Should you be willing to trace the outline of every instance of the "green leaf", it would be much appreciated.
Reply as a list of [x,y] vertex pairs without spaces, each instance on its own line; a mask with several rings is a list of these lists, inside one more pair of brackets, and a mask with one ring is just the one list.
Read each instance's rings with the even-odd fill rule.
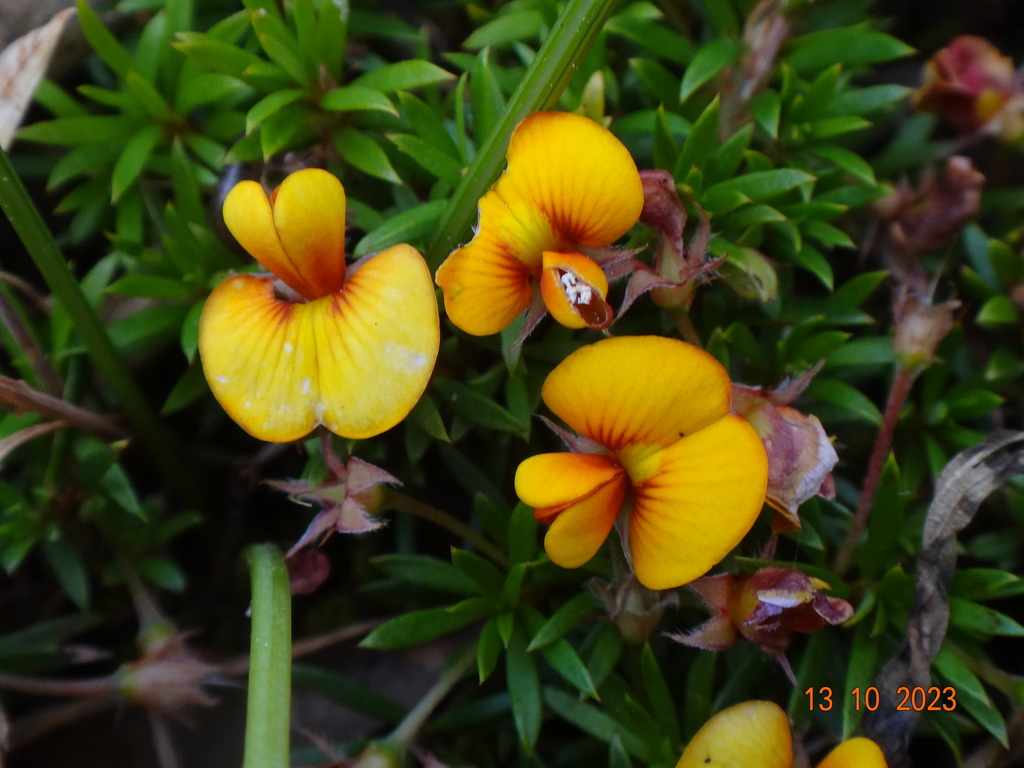
[[478,28],[462,43],[465,48],[477,49],[489,46],[499,46],[511,43],[537,39],[545,26],[544,16],[539,10],[525,9],[502,14]]
[[489,47],[479,53],[474,62],[469,78],[473,124],[473,131],[479,143],[492,133],[505,109],[505,102],[491,56]]
[[187,586],[187,579],[181,568],[174,562],[166,558],[149,558],[139,563],[139,573],[162,589],[178,594],[183,593]]
[[432,175],[453,187],[459,183],[463,166],[460,160],[435,147],[417,136],[409,134],[389,134],[388,139],[402,152]]
[[844,382],[819,376],[813,380],[806,391],[807,395],[815,397],[837,406],[854,420],[864,420],[879,427],[882,423],[882,417],[880,412],[871,400],[856,388]]
[[383,149],[371,138],[365,133],[355,128],[348,126],[343,126],[334,134],[334,145],[344,160],[363,172],[392,183],[398,184],[402,183]]
[[808,245],[805,245],[793,255],[794,261],[817,277],[827,289],[832,290],[834,277],[829,260],[816,249]]
[[809,151],[813,154],[827,160],[867,184],[874,185],[876,181],[873,169],[870,164],[859,155],[844,148],[833,145],[811,147]]
[[444,207],[444,201],[430,201],[389,217],[379,226],[366,234],[356,245],[353,252],[356,257],[360,257],[377,252],[396,244],[419,240],[429,232],[436,223],[437,217]]
[[542,714],[542,704],[539,674],[533,656],[526,651],[526,639],[523,629],[516,624],[511,634],[506,652],[506,681],[511,700],[513,717],[522,747],[526,754],[532,754],[539,737]]
[[100,57],[121,79],[125,79],[134,66],[134,61],[130,54],[121,46],[85,0],[76,0],[77,14],[82,31],[90,45]]
[[262,62],[258,56],[231,43],[209,37],[200,33],[184,32],[178,34],[178,41],[172,45],[190,58],[213,72],[243,80],[246,72],[253,66]]
[[991,703],[979,700],[967,693],[956,690],[957,712],[965,711],[988,731],[994,737],[1001,743],[1004,749],[1009,749],[1009,744],[1005,721],[1001,714]]
[[981,682],[966,663],[952,650],[945,644],[935,656],[932,663],[935,670],[957,689],[958,694],[962,692],[975,698],[980,702],[991,706],[991,701]]
[[968,600],[950,595],[949,601],[950,613],[950,626],[988,635],[1015,636],[1024,636],[1024,626],[1002,613]]
[[414,59],[385,65],[355,78],[350,84],[385,93],[406,90],[410,90],[451,80],[455,78],[453,74],[430,62],[419,59]]
[[194,359],[185,372],[178,380],[167,397],[160,411],[161,416],[169,415],[177,412],[210,393],[201,364]]
[[529,428],[528,424],[522,423],[488,396],[461,382],[444,378],[436,378],[433,385],[443,394],[456,412],[474,424],[489,429],[520,434],[527,434]]
[[264,161],[268,160],[290,144],[303,127],[308,117],[308,112],[301,104],[293,103],[279,109],[264,119],[259,132],[260,150]]
[[425,394],[420,399],[409,414],[409,419],[433,439],[450,443],[450,438],[446,431],[440,414],[432,398]]
[[1015,325],[1020,319],[1014,302],[1007,296],[999,295],[987,299],[978,311],[977,322],[980,326],[992,328],[1002,325]]
[[306,94],[303,90],[294,88],[275,92],[266,96],[256,103],[246,114],[246,121],[245,132],[250,133],[268,118],[287,106],[297,101]]
[[595,599],[590,592],[582,592],[564,603],[534,632],[533,637],[528,647],[529,652],[541,648],[563,637],[578,626],[586,616],[594,613],[596,609]]
[[562,691],[546,687],[543,693],[545,702],[563,718],[591,736],[609,744],[617,735],[627,752],[642,763],[650,765],[658,762],[655,746],[607,712]]
[[451,555],[453,566],[463,573],[477,585],[478,589],[488,595],[496,597],[501,595],[505,579],[504,575],[491,562],[480,556],[462,549],[451,547]]
[[337,82],[342,81],[349,17],[349,3],[325,2],[320,5],[312,49],[313,53],[312,61],[323,66],[331,77]]
[[719,37],[706,44],[697,52],[684,73],[679,94],[679,104],[683,103],[700,87],[716,76],[725,68],[740,58],[746,50],[745,44],[739,40],[728,37]]
[[768,90],[761,93],[750,102],[750,110],[758,126],[774,139],[778,139],[778,132],[781,115],[781,99],[776,91]]
[[703,169],[714,153],[718,146],[718,134],[720,105],[719,98],[716,96],[693,125],[680,151],[673,174],[677,178],[684,178],[693,166]]
[[312,74],[307,72],[299,52],[298,44],[291,32],[275,14],[253,10],[250,16],[250,20],[261,46],[272,61],[296,83],[306,84]]
[[380,111],[398,116],[398,112],[388,97],[379,91],[357,85],[349,85],[330,90],[321,98],[320,105],[323,109],[335,111]]
[[954,575],[950,591],[954,595],[974,601],[980,601],[1019,594],[1024,585],[1024,580],[1015,574],[1004,570],[985,568],[969,568],[967,569],[958,569]]
[[[864,711],[864,702],[865,692],[871,684],[879,650],[878,639],[871,636],[871,625],[867,622],[859,622],[854,632],[852,645],[849,655],[849,664],[846,671],[844,690],[851,695],[843,696],[843,739],[848,739],[856,730]],[[859,702],[849,693],[859,687],[861,691]]]
[[503,643],[498,631],[496,620],[492,617],[482,626],[477,643],[477,661],[479,682],[483,683],[493,672],[500,657]]
[[801,185],[815,181],[815,177],[803,171],[789,168],[780,168],[772,170],[752,172],[735,178],[720,182],[707,190],[706,194],[716,193],[720,194],[724,191],[738,192],[746,196],[753,201],[762,201],[789,191]]
[[364,648],[381,649],[393,649],[423,643],[454,632],[492,614],[495,607],[492,599],[483,597],[471,597],[451,606],[425,609],[412,611],[390,620],[379,626],[363,639],[359,646]]
[[131,274],[116,281],[105,290],[111,293],[148,298],[167,299],[190,299],[194,291],[189,285],[179,280],[155,275]]
[[294,685],[317,693],[331,701],[342,705],[346,708],[388,724],[396,723],[402,719],[406,713],[403,707],[374,688],[363,684],[348,676],[326,668],[302,663],[293,663],[291,668]]
[[847,67],[851,68],[890,60],[911,55],[914,49],[889,35],[871,30],[865,25],[835,28],[806,34],[792,40],[784,57],[785,62],[796,71],[803,72],[824,69],[840,61]]
[[[529,562],[535,557],[537,550],[537,536],[538,524],[532,508],[520,502],[514,508],[509,520],[509,539],[508,544],[510,561],[514,563]],[[530,650],[534,649],[532,642]]]
[[107,329],[111,341],[124,357],[144,351],[151,351],[167,343],[178,339],[183,321],[189,309],[188,305],[177,303],[173,304],[160,304],[141,310],[135,314],[110,324]]
[[650,708],[658,723],[661,733],[667,735],[675,748],[681,748],[682,738],[679,728],[679,716],[672,698],[671,690],[664,676],[660,665],[648,642],[641,653],[641,674],[645,691]]
[[53,538],[42,540],[41,548],[47,562],[61,586],[75,605],[81,610],[86,611],[89,605],[90,591],[89,577],[78,553],[69,541],[61,533]]
[[158,121],[169,121],[172,117],[172,112],[166,100],[153,84],[137,72],[129,72],[124,79],[126,86],[137,99],[149,115]]
[[134,136],[140,126],[130,117],[118,115],[91,115],[80,117],[71,117],[37,123],[19,129],[17,136],[21,139],[47,144],[55,144],[69,146],[93,143],[112,144],[119,147]]
[[444,592],[468,595],[481,595],[481,587],[462,570],[450,563],[431,556],[404,554],[387,554],[372,558],[371,563],[390,577],[412,584]]

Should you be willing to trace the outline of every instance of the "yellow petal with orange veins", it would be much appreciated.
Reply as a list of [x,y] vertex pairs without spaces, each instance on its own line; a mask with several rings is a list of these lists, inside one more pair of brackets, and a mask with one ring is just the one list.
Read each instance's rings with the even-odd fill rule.
[[616,451],[635,443],[664,446],[707,426],[728,413],[731,395],[731,382],[726,371],[711,355],[685,342],[659,336],[635,336],[605,339],[580,349],[570,355],[551,372],[542,389],[543,399],[549,408],[577,432]]
[[436,281],[443,291],[446,312],[450,320],[460,329],[474,335],[490,335],[502,330],[527,308],[531,299],[531,268],[509,254],[493,232],[481,230],[471,243],[454,251],[436,272]]
[[307,281],[300,268],[292,260],[281,243],[274,220],[274,214],[270,200],[262,186],[257,181],[245,180],[235,185],[226,196],[223,206],[223,218],[228,229],[243,248],[265,268],[272,272],[290,287],[306,298],[314,298],[317,294],[317,288]]
[[785,713],[777,704],[766,701],[749,701],[732,706],[715,715],[696,733],[677,764],[676,768],[792,768],[793,761],[791,729]]
[[[625,501],[628,483],[623,471],[611,479],[588,496],[559,510],[550,525],[544,541],[545,549],[551,561],[564,568],[575,568],[586,564],[597,552],[607,538]],[[550,516],[541,508],[536,511],[543,518]]]
[[595,247],[609,245],[624,234],[636,223],[643,205],[642,183],[635,164],[628,150],[611,132],[589,118],[571,113],[542,112],[528,116],[517,126],[511,138],[508,153],[508,169],[494,188],[508,204],[515,200],[525,200],[542,210],[558,236],[572,242]]
[[439,325],[437,303],[429,271],[421,255],[410,246],[401,243],[363,261],[350,275],[341,293],[324,298],[328,311],[317,312],[312,319],[319,372],[318,420],[330,430],[346,438],[366,438],[381,433],[401,421],[419,400],[432,372],[439,345]]
[[818,764],[817,768],[888,768],[884,755],[876,743],[870,739],[859,737],[845,741],[831,751],[822,762]]
[[761,440],[747,422],[735,415],[728,415],[708,427],[683,438],[663,450],[657,470],[640,482],[633,476],[635,500],[629,523],[629,540],[635,575],[640,582],[651,589],[666,589],[681,586],[701,576],[726,556],[750,530],[762,507],[767,484],[767,460]]
[[625,472],[613,458],[599,455],[565,452],[541,454],[529,457],[520,464],[515,474],[515,490],[520,499],[528,505],[537,508],[559,507],[590,495],[596,489]]
[[199,347],[205,374],[219,403],[242,428],[259,439],[275,442],[298,440],[319,424],[346,438],[366,438],[387,430],[407,415],[425,389],[437,354],[439,338],[437,307],[429,272],[420,254],[408,245],[397,245],[365,261],[345,284],[342,291],[308,303],[294,303],[275,297],[272,279],[243,275],[228,279],[211,293],[200,321]]
[[607,328],[615,317],[605,298],[608,288],[608,281],[601,267],[590,258],[576,253],[559,253],[544,251],[543,256],[542,271],[540,281],[541,293],[548,310],[556,321],[569,328],[580,328],[587,327],[597,330]]
[[318,398],[317,363],[309,315],[316,307],[311,304],[295,304],[276,298],[273,287],[274,278],[241,275],[225,280],[210,293],[200,321],[199,346],[204,372],[215,397],[230,417],[255,438],[273,442],[285,442],[301,438],[316,426],[316,403]]
[[304,295],[308,298],[317,298],[340,290],[345,278],[345,228],[346,198],[341,182],[332,174],[322,169],[310,168],[291,173],[275,191],[272,206],[275,225],[283,249],[306,283],[315,288],[315,295]]

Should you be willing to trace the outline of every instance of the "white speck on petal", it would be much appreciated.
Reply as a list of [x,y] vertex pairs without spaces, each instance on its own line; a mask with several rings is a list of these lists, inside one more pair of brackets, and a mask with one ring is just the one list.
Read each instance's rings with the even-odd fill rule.
[[413,350],[405,346],[389,342],[386,346],[384,351],[386,356],[392,363],[393,369],[404,374],[412,374],[417,373],[423,369],[427,363],[427,359],[424,355]]
[[308,377],[304,377],[300,383],[300,394],[309,394],[312,388],[311,385],[311,379]]
[[220,375],[219,375],[215,377],[215,380],[219,383],[223,384],[227,384],[229,380],[226,376]]
[[285,342],[283,346],[283,351],[286,353],[291,353],[295,350],[292,344],[288,342]]
[[251,401],[245,401],[242,405],[246,408],[251,408],[252,404]]

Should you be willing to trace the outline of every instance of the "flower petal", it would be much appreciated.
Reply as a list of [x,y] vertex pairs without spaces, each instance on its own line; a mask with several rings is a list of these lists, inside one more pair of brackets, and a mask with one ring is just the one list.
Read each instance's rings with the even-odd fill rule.
[[629,538],[635,575],[640,582],[651,589],[667,589],[685,584],[702,575],[736,546],[753,524],[763,504],[767,480],[767,460],[761,441],[749,424],[739,417],[728,415],[710,426],[679,440],[662,452],[659,469],[647,479],[634,485],[636,497],[630,520]]
[[818,764],[817,768],[887,768],[887,763],[881,750],[875,742],[867,738],[859,737],[843,742],[830,752],[822,762]]
[[345,280],[345,227],[346,197],[341,183],[332,173],[316,168],[308,168],[290,174],[275,191],[272,203],[274,220],[282,247],[306,283],[312,286],[317,293],[305,297],[314,299],[340,290]]
[[528,116],[517,126],[511,138],[508,153],[508,169],[494,188],[508,204],[523,199],[542,211],[557,234],[569,242],[595,247],[609,245],[628,231],[637,221],[643,205],[643,191],[639,173],[627,149],[611,132],[589,118],[571,113],[541,112]]
[[224,199],[223,216],[226,226],[241,246],[263,266],[304,297],[313,299],[317,294],[316,286],[308,282],[298,266],[292,260],[282,246],[274,221],[274,215],[270,200],[262,186],[257,181],[245,180],[235,185]]
[[559,508],[592,494],[595,490],[624,472],[621,466],[610,457],[591,454],[569,453],[548,453],[529,457],[520,464],[515,474],[515,491],[522,501],[536,509]]
[[431,375],[439,347],[439,325],[437,303],[429,271],[421,255],[409,245],[399,244],[362,261],[351,273],[342,292],[329,297],[328,311],[318,312],[312,321],[317,355],[320,399],[317,405],[320,422],[333,432],[347,438],[366,438],[381,433],[401,421],[418,401]]
[[323,300],[314,304],[294,304],[277,298],[274,293],[274,278],[239,275],[224,281],[210,293],[200,321],[199,346],[204,372],[215,397],[231,418],[254,437],[271,442],[286,442],[302,437],[316,426],[317,367],[312,330],[307,318]]
[[546,306],[554,319],[564,326],[571,328],[588,327],[597,330],[607,328],[612,322],[614,314],[605,299],[608,289],[608,280],[600,266],[591,259],[581,254],[544,251],[540,281],[541,292]]
[[346,438],[363,438],[381,433],[401,420],[415,404],[426,386],[438,350],[439,334],[436,300],[426,263],[412,247],[399,244],[365,261],[346,283],[343,291],[308,303],[292,303],[275,297],[272,279],[242,275],[228,279],[210,294],[200,324],[200,351],[205,373],[215,396],[227,413],[249,433],[262,440],[284,442],[302,437],[320,423]]
[[712,356],[685,342],[658,336],[612,337],[582,348],[571,354],[551,372],[542,389],[543,398],[549,408],[577,432],[616,451],[632,444],[666,445],[700,430],[726,415],[729,410],[731,384],[727,372]]
[[477,235],[469,244],[454,251],[436,272],[436,282],[443,290],[446,313],[453,323],[465,332],[475,335],[489,335],[501,331],[526,309],[531,299],[531,268],[511,255],[495,229],[481,227]]
[[776,703],[765,701],[748,701],[730,707],[713,716],[695,735],[678,762],[676,768],[712,768],[739,766],[746,768],[792,768],[793,759],[791,730],[785,713]]
[[[597,552],[608,536],[625,501],[628,484],[625,473],[621,472],[589,495],[557,512],[545,537],[545,549],[551,561],[564,568],[575,568],[586,564]],[[538,509],[535,514],[544,515],[544,510]]]

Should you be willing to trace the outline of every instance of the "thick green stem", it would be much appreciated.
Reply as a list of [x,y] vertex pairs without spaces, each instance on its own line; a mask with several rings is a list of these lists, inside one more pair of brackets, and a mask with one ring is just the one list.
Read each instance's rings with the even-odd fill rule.
[[68,314],[78,335],[107,382],[140,438],[147,447],[169,480],[177,486],[191,502],[197,494],[177,452],[142,394],[106,332],[105,328],[86,298],[46,225],[14,170],[6,154],[0,148],[0,205],[56,299]]
[[243,768],[289,768],[291,641],[291,605],[287,570],[281,552],[271,545],[258,545],[250,548],[247,553],[251,573],[252,593],[252,622],[245,745]]
[[483,142],[443,214],[435,237],[429,251],[429,261],[434,268],[468,233],[477,211],[477,202],[496,178],[503,165],[509,138],[516,124],[532,112],[549,108],[554,105],[608,19],[618,5],[618,0],[570,0],[563,13],[529,65],[491,134],[476,139]]

